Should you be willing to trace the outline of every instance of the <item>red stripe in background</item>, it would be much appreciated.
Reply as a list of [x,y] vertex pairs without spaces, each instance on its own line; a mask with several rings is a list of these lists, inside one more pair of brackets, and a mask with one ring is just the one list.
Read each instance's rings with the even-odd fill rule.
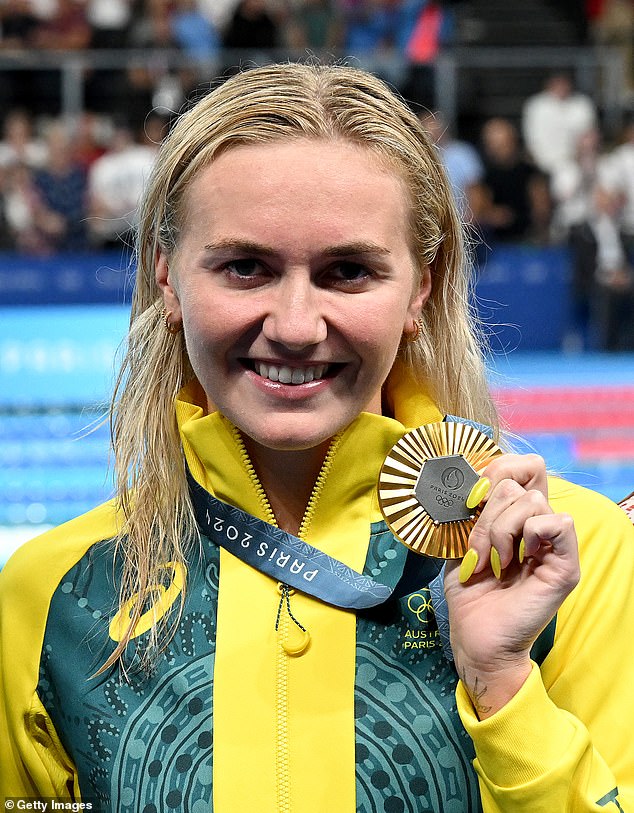
[[541,387],[529,389],[506,388],[495,390],[494,395],[503,424],[517,434],[543,433],[548,434],[564,433],[575,436],[575,457],[582,460],[634,460],[634,386],[600,387],[594,385],[590,387]]

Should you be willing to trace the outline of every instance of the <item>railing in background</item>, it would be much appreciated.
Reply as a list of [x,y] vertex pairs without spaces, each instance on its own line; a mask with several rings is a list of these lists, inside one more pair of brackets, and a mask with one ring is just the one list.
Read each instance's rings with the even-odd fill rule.
[[[158,79],[180,70],[190,71],[202,83],[209,82],[233,66],[268,63],[273,61],[342,60],[377,73],[397,84],[407,78],[413,67],[400,52],[388,52],[384,54],[309,53],[285,49],[243,51],[223,50],[212,54],[204,61],[194,61],[176,49],[140,49],[57,51],[0,51],[0,79],[10,82],[12,74],[36,71],[60,72],[60,115],[74,117],[84,110],[87,77],[97,71],[125,71],[141,69]],[[430,67],[435,109],[442,109],[449,124],[456,124],[463,105],[477,100],[486,116],[486,99],[480,98],[473,76],[475,72],[494,71],[508,74],[515,70],[532,71],[538,74],[558,69],[570,70],[579,89],[592,95],[602,113],[606,128],[612,132],[621,123],[625,72],[622,54],[617,48],[586,46],[550,47],[512,47],[457,46],[443,51]],[[508,115],[518,115],[523,98],[516,92],[515,110],[508,110]]]

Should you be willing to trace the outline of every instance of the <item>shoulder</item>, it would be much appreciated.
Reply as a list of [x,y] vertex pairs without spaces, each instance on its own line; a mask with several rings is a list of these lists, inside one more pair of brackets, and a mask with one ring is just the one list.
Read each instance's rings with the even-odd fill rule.
[[0,573],[0,607],[4,610],[13,610],[27,604],[33,609],[39,605],[46,606],[63,576],[82,558],[92,545],[116,535],[120,526],[120,519],[113,502],[108,502],[79,517],[49,531],[20,546],[12,555]]
[[549,499],[554,511],[570,514],[574,518],[580,543],[586,543],[595,538],[619,537],[634,541],[634,527],[623,510],[609,498],[592,490],[579,486],[557,477],[549,477]]
[[[46,533],[23,545],[12,555],[0,573],[0,680],[5,696],[11,697],[12,714],[23,715],[27,713],[37,683],[42,649],[53,600],[64,577],[98,542],[114,537],[118,529],[118,516],[113,503],[108,503],[82,516]],[[74,616],[57,617],[57,623],[65,636],[76,625]]]

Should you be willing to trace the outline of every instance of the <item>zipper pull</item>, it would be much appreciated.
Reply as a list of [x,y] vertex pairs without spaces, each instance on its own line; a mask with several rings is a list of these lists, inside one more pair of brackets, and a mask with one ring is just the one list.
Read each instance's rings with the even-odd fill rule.
[[[280,597],[275,626],[275,630],[279,634],[281,647],[289,656],[300,656],[309,648],[311,636],[309,632],[297,619],[292,612],[290,604],[290,597],[296,591],[288,585],[280,582],[277,587]],[[285,607],[288,618],[293,622],[293,626],[289,626],[288,619],[282,619],[282,612]]]

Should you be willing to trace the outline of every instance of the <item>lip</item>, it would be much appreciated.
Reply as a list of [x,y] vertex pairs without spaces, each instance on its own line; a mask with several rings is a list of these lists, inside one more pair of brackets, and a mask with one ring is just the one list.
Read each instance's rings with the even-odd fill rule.
[[245,368],[245,373],[249,380],[260,392],[275,398],[291,402],[299,401],[319,394],[332,387],[332,378],[326,378],[315,380],[301,384],[295,385],[272,381],[259,375],[250,369]]
[[[346,365],[342,363],[314,362],[302,364],[259,359],[243,358],[240,363],[249,379],[261,391],[278,397],[282,396],[286,399],[297,400],[316,394],[331,387],[333,381],[340,373]],[[268,368],[272,366],[279,369],[286,369],[285,378],[297,371],[299,371],[309,379],[301,382],[282,381],[263,376],[259,373],[263,366]],[[314,371],[320,373],[319,377],[310,378]]]

